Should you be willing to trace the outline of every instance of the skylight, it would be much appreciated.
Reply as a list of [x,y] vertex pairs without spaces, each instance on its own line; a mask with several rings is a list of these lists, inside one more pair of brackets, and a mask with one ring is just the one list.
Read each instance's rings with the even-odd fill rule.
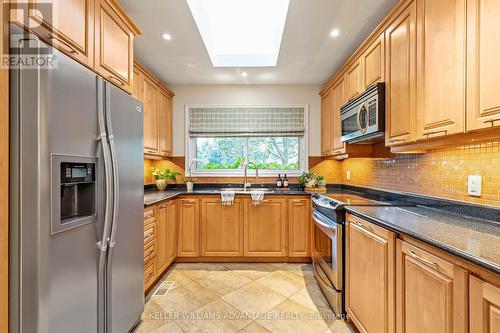
[[197,25],[214,67],[267,67],[276,66],[289,4],[289,0],[187,0],[190,9]]

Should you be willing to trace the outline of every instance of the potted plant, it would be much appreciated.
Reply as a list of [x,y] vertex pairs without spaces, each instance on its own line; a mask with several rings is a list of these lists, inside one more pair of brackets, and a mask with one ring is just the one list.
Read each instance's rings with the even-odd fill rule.
[[158,190],[162,191],[166,189],[167,188],[168,180],[175,180],[180,174],[180,173],[173,171],[172,171],[168,168],[160,168],[162,169],[151,167],[152,173],[152,175],[156,181],[156,185]]
[[317,186],[320,187],[326,187],[326,178],[325,180],[324,176],[318,175],[317,178]]
[[299,184],[303,187],[313,187],[316,185],[317,181],[317,177],[314,173],[310,172],[303,172],[299,177]]

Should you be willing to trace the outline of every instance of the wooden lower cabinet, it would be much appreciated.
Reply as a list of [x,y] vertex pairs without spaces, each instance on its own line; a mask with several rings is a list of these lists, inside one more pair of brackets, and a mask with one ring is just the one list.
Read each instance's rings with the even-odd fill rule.
[[394,316],[395,292],[395,264],[394,260],[395,250],[395,234],[352,215],[348,214],[347,219],[346,248],[346,309],[349,316],[362,333],[395,332],[395,320]]
[[201,200],[201,255],[210,257],[223,256],[243,256],[243,199],[235,199],[233,205],[229,206],[225,206],[221,204],[221,200],[219,196],[215,196]]
[[500,288],[473,276],[470,276],[469,285],[469,317],[470,327],[469,332],[474,333],[496,333],[500,332]]
[[245,199],[244,208],[244,255],[255,257],[287,257],[287,212],[286,199],[278,198],[270,198],[264,200],[263,204],[255,207],[250,199]]
[[310,256],[310,244],[311,222],[311,212],[310,199],[306,198],[302,198],[298,199],[288,199],[288,257],[306,257]]
[[156,273],[156,262],[155,258],[153,258],[146,262],[145,261],[144,270],[144,290],[146,291],[152,286],[155,281],[157,276]]
[[200,199],[196,198],[185,198],[179,200],[179,210],[178,233],[178,238],[177,257],[198,257],[200,254]]
[[177,209],[176,201],[169,201],[158,205],[158,215],[156,235],[156,264],[158,275],[162,274],[165,270],[175,258],[176,250],[176,227]]
[[[397,240],[396,261],[396,313],[397,331],[403,333],[439,332],[448,333],[467,332],[468,313],[468,295],[467,290],[468,272],[445,260],[404,241]],[[470,331],[474,332],[485,332],[483,331]]]

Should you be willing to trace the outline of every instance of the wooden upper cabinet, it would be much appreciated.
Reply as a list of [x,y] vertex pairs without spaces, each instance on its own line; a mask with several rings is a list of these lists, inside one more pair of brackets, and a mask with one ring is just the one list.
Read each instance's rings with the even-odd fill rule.
[[94,66],[94,0],[31,0],[30,7],[30,29],[44,40],[71,57],[91,68]]
[[391,333],[395,332],[394,302],[395,288],[395,269],[394,260],[396,235],[391,232],[349,214],[347,217],[346,252],[346,311],[361,332],[382,332]]
[[201,256],[243,256],[243,200],[236,198],[232,206],[223,206],[219,196],[215,196],[201,200]]
[[170,95],[162,89],[160,89],[159,99],[158,116],[159,123],[158,124],[159,155],[170,156],[172,152],[172,96]]
[[469,332],[492,333],[496,333],[500,332],[500,288],[477,278],[472,275],[469,280],[469,305],[470,325]]
[[263,205],[258,206],[254,206],[251,200],[245,198],[244,239],[244,255],[256,257],[283,257],[287,256],[287,236],[286,199],[276,198],[264,199]]
[[195,198],[191,199],[180,199],[179,210],[178,237],[177,242],[178,246],[177,251],[177,257],[198,257],[200,254],[200,211],[200,200]]
[[498,56],[500,53],[500,31],[498,22],[500,15],[500,1],[490,0],[467,0],[467,64],[467,108],[466,127],[467,131],[471,131],[496,126],[500,126],[500,96],[499,92],[500,82],[500,71],[498,67]]
[[386,145],[390,146],[392,145],[403,144],[415,141],[416,137],[415,129],[416,115],[416,3],[412,2],[391,24],[385,32],[386,64],[387,64],[386,77]]
[[331,122],[331,144],[334,155],[342,154],[346,153],[346,143],[341,140],[342,133],[340,108],[347,102],[345,91],[345,80],[343,76],[342,78],[333,85],[331,89],[330,98]]
[[363,91],[367,89],[369,86],[378,82],[384,82],[385,70],[385,46],[384,33],[381,33],[379,37],[368,47],[362,55],[361,58],[363,73],[362,72],[363,84]]
[[133,74],[133,81],[132,92],[132,96],[141,101],[143,101],[143,96],[144,76],[142,72],[136,67],[134,65]]
[[322,96],[321,105],[321,152],[322,156],[331,154],[332,147],[331,144],[332,143],[331,136],[331,123],[330,100],[329,96],[331,92],[331,90]]
[[422,139],[464,132],[465,116],[465,18],[465,0],[416,0],[417,6],[417,139]]
[[144,147],[145,153],[154,154],[158,154],[158,132],[159,114],[158,110],[159,98],[159,88],[155,82],[151,80],[148,76],[144,76],[143,85],[143,118],[144,126]]
[[351,66],[347,70],[345,75],[346,85],[346,94],[347,100],[351,100],[363,92],[363,75],[362,70],[361,57],[351,64]]
[[127,17],[115,0],[96,0],[95,23],[95,66],[98,73],[111,82],[131,94],[132,89],[133,55],[133,42],[134,36],[140,32]]
[[[397,331],[403,333],[439,332],[448,333],[467,333],[468,313],[467,289],[468,272],[447,261],[408,243],[398,240],[396,254],[397,288],[396,286]],[[485,332],[480,330],[474,330],[470,332]]]
[[288,199],[288,250],[288,257],[310,257],[310,240],[311,226],[310,199],[304,198],[298,199]]

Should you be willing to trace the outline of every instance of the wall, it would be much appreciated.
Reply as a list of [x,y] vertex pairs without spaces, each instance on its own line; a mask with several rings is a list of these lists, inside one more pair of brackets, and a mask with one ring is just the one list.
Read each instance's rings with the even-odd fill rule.
[[[348,159],[342,163],[342,180],[343,184],[349,184],[414,193],[495,206],[500,206],[500,133],[499,139],[460,145],[431,150],[426,154],[406,154],[398,155],[393,159]],[[472,197],[467,195],[467,175],[482,175],[482,197]],[[351,173],[351,181],[347,181],[346,174],[349,169]]]
[[308,145],[309,151],[309,155],[315,156],[320,155],[320,133],[321,103],[319,92],[321,86],[317,85],[184,85],[180,86],[172,86],[171,89],[175,94],[173,106],[173,156],[185,156],[185,105],[194,104],[248,105],[255,105],[294,104],[309,105],[309,115],[308,119],[309,127]]

